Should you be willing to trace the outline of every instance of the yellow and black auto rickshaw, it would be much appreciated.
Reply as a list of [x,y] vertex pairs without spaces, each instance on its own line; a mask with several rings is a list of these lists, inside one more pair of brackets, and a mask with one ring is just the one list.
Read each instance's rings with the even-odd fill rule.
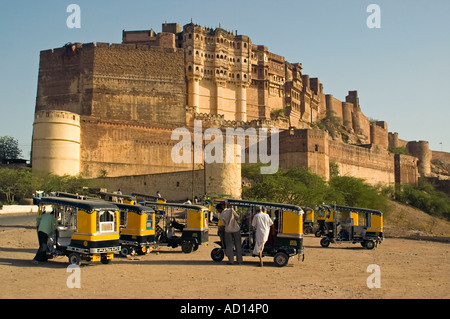
[[[274,258],[274,262],[277,266],[282,267],[288,263],[290,257],[296,255],[304,257],[303,236],[303,211],[301,207],[293,205],[233,199],[225,199],[224,202],[227,207],[232,207],[241,217],[241,237],[243,238],[242,247],[243,256],[253,256],[254,238],[254,231],[251,226],[253,217],[257,212],[257,207],[263,207],[266,213],[274,214],[274,226],[270,236],[263,250],[262,256],[270,256]],[[224,251],[225,247],[222,241],[218,241],[219,248],[214,248],[211,252],[211,257],[214,261],[219,262],[223,260],[225,254]]]
[[320,208],[324,210],[325,235],[320,242],[321,246],[325,248],[331,243],[336,243],[349,242],[354,244],[359,242],[364,248],[371,249],[378,246],[384,239],[383,230],[383,214],[379,211],[370,209],[333,205],[327,205]]
[[303,231],[305,235],[314,233],[313,232],[314,224],[314,211],[312,208],[306,207],[302,207],[303,211],[304,211],[303,218]]
[[181,246],[183,253],[190,253],[197,250],[201,244],[208,245],[208,222],[209,212],[207,208],[202,206],[196,205],[176,203],[170,203],[152,202],[146,201],[145,206],[160,208],[164,209],[164,215],[157,215],[155,240],[157,246],[168,246],[174,248]]
[[323,205],[317,207],[318,214],[317,217],[317,228],[315,231],[315,235],[316,237],[320,237],[327,234],[328,233],[327,228],[328,223],[333,222],[334,218],[334,211],[332,211],[328,205],[322,204]]
[[43,197],[36,200],[39,207],[38,212],[38,216],[47,210],[47,213],[53,212],[56,220],[56,228],[54,233],[49,237],[48,252],[49,256],[68,256],[70,264],[80,265],[82,261],[100,262],[106,264],[114,257],[114,253],[120,251],[119,236],[119,211],[117,206],[112,203],[98,200],[84,200],[60,197]]
[[120,252],[122,256],[133,255],[135,254],[142,255],[152,251],[152,247],[155,243],[155,212],[153,208],[140,205],[135,205],[116,203],[115,205],[120,209],[120,238],[121,250]]

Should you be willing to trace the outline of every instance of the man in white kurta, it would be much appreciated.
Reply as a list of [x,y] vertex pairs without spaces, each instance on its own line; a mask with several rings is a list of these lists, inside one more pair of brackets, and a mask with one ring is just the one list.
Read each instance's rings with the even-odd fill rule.
[[255,240],[253,252],[254,255],[258,255],[260,259],[260,266],[263,266],[262,259],[262,252],[264,248],[265,243],[268,239],[270,231],[270,228],[273,224],[273,222],[268,214],[264,213],[262,207],[258,207],[259,212],[253,217],[252,224],[255,230]]

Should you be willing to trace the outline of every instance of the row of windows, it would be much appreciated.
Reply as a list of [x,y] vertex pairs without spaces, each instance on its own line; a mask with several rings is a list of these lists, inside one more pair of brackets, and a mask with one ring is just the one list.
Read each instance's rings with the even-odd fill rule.
[[291,108],[296,110],[299,111],[300,111],[300,104],[296,103],[291,101],[290,105],[289,102],[287,105],[288,107],[291,106]]
[[[227,55],[220,54],[222,55],[217,54],[216,57],[218,59],[229,59],[230,62],[236,62],[237,60],[238,64],[240,62],[240,58],[238,58],[236,59],[231,57],[227,58]],[[197,56],[204,57],[208,59],[212,59],[214,58],[214,54],[203,54],[203,52],[196,51],[195,54]],[[192,55],[192,51],[190,49],[188,52],[188,55]],[[242,62],[247,63],[247,59],[245,57]]]
[[[204,37],[198,34],[195,35],[195,40],[205,41],[205,43],[210,44],[214,43],[219,43],[227,45],[231,48],[241,49],[240,48],[241,46],[241,42],[237,42],[228,40],[221,37],[216,37],[214,41],[214,37]],[[190,32],[187,36],[187,38],[185,34],[184,38],[185,42],[188,39],[192,39],[192,35]],[[243,48],[247,48],[247,43],[243,41],[242,46]]]
[[[195,71],[200,71],[200,72],[205,74],[206,75],[213,75],[214,73],[214,71],[212,70],[200,68],[197,66],[196,68],[195,66]],[[235,78],[235,74],[234,73],[230,73],[226,71],[222,70],[217,70],[216,69],[215,74],[220,75],[227,75],[231,78]],[[192,66],[188,66],[188,72],[192,72],[193,69]],[[239,79],[241,78],[240,73],[236,74],[236,78]],[[246,79],[247,79],[247,74],[243,74],[243,78]]]

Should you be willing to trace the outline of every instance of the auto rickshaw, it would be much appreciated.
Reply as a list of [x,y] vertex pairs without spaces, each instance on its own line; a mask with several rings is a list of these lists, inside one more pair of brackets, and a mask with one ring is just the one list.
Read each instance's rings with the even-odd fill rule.
[[[304,257],[303,238],[303,211],[301,207],[293,205],[285,204],[262,202],[233,199],[225,199],[224,202],[227,207],[233,207],[241,216],[241,237],[243,238],[242,247],[243,256],[253,256],[254,238],[254,231],[251,226],[253,216],[257,213],[256,209],[260,206],[264,208],[266,213],[271,212],[275,214],[274,225],[274,230],[265,245],[263,251],[262,256],[270,256],[274,258],[274,262],[277,266],[282,267],[288,263],[290,257],[296,255]],[[218,262],[222,261],[225,255],[223,241],[218,241],[219,248],[214,248],[211,252],[211,257],[214,261]]]
[[304,211],[303,218],[303,232],[305,235],[314,233],[313,232],[314,222],[314,211],[312,208],[306,207],[302,207],[303,211]]
[[327,223],[333,222],[334,217],[333,212],[330,208],[331,207],[324,204],[318,207],[317,208],[318,212],[317,221],[318,227],[316,231],[315,230],[315,235],[316,237],[320,237],[327,234],[328,233],[327,228]]
[[119,236],[119,211],[117,206],[112,203],[98,200],[84,200],[60,197],[44,197],[36,199],[39,206],[38,216],[47,211],[47,213],[53,212],[56,220],[56,228],[54,233],[49,237],[48,248],[50,257],[57,256],[68,256],[70,264],[80,265],[82,261],[90,261],[94,262],[99,261],[105,264],[109,263],[114,257],[114,253],[120,251]]
[[157,246],[168,246],[174,248],[181,246],[183,253],[190,253],[197,250],[201,244],[208,245],[208,220],[209,212],[207,208],[198,205],[175,203],[162,203],[145,201],[145,206],[156,207],[164,207],[164,215],[157,215],[155,240]]
[[326,208],[327,212],[326,225],[326,233],[320,242],[321,246],[325,248],[331,243],[351,242],[352,244],[359,243],[364,247],[368,249],[372,249],[380,244],[384,240],[383,229],[383,215],[380,211],[369,209],[343,206],[333,205],[328,205]]
[[153,208],[140,205],[135,205],[116,203],[115,205],[119,208],[120,214],[120,237],[119,241],[121,245],[120,255],[124,256],[137,254],[139,255],[143,255],[151,251],[152,247],[155,243],[155,212]]

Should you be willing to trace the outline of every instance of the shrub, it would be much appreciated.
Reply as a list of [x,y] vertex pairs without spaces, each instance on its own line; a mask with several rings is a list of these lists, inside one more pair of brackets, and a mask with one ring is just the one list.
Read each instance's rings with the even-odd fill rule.
[[433,216],[444,218],[450,221],[450,197],[445,193],[438,191],[429,183],[421,179],[417,185],[404,184],[397,187],[395,191],[395,199],[400,202],[406,204],[416,207]]

